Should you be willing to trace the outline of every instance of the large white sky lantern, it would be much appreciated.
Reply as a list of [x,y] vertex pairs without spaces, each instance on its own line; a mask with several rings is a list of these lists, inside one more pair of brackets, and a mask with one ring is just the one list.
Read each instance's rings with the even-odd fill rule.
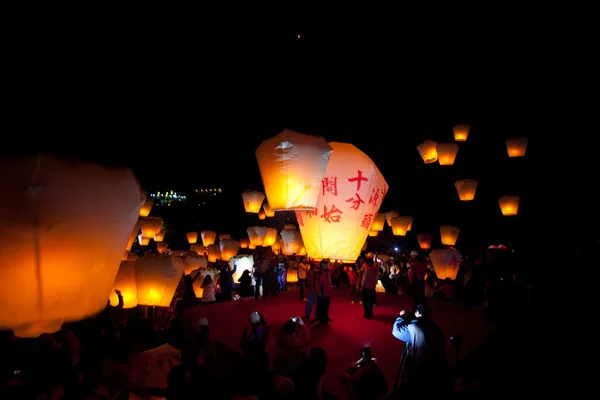
[[325,173],[332,149],[324,137],[312,136],[285,129],[273,138],[263,141],[256,151],[256,155],[268,203],[272,210],[311,210],[316,207],[321,183]]
[[249,270],[251,274],[254,263],[253,255],[241,255],[239,256],[234,256],[229,259],[229,265],[232,271],[235,264],[237,265],[236,272],[232,276],[235,283],[237,284],[239,279],[242,275],[244,270]]
[[71,162],[48,156],[38,156],[29,158],[0,160],[0,186],[6,195],[0,197],[0,321],[0,329],[13,329],[16,335],[22,337],[34,337],[59,330],[64,322],[80,320],[95,314],[105,308],[127,244],[146,198],[131,170],[106,168],[95,164]]
[[305,248],[310,257],[318,260],[325,258],[354,262],[358,257],[388,189],[387,183],[375,164],[367,155],[351,144],[333,142],[329,144],[333,149],[319,193],[318,207],[313,211],[297,211],[296,213]]
[[430,255],[430,259],[434,268],[438,278],[443,280],[448,278],[452,280],[456,279],[457,274],[460,264],[462,261],[462,256],[460,252],[452,247],[447,249],[440,249],[431,251]]

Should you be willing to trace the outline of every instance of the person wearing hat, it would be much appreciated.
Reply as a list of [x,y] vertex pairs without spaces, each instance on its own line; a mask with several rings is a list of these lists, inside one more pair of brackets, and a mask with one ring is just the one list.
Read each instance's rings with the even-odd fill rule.
[[419,257],[419,253],[415,250],[410,252],[411,259],[409,273],[409,280],[411,287],[411,292],[415,309],[420,304],[425,304],[426,299],[425,296],[425,277],[427,273],[427,264]]
[[248,323],[244,329],[240,345],[241,348],[244,353],[244,362],[248,369],[246,370],[256,373],[268,370],[269,362],[268,356],[266,352],[266,344],[268,339],[269,329],[267,323],[262,315],[259,311],[252,311],[248,317]]

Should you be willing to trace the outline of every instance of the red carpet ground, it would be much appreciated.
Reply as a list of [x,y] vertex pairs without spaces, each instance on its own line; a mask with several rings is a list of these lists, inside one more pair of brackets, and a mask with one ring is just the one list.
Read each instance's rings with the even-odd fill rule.
[[[347,364],[359,358],[359,351],[365,341],[371,342],[373,356],[377,358],[391,388],[404,345],[391,335],[393,322],[401,309],[412,309],[412,299],[406,296],[377,294],[377,303],[372,320],[364,319],[362,305],[349,303],[347,289],[335,289],[331,301],[330,316],[333,321],[328,326],[316,325],[311,321],[312,346],[318,346],[327,350],[328,368],[323,380],[331,392],[342,399],[346,398],[339,376]],[[189,311],[195,317],[204,317],[208,319],[212,338],[238,352],[242,332],[251,311],[259,310],[272,328],[267,349],[273,362],[276,333],[287,319],[293,316],[303,316],[305,303],[300,301],[297,289],[291,289],[278,297],[270,298],[266,300],[234,301],[205,306],[199,306]],[[466,340],[461,352],[461,358],[465,357],[492,334],[493,326],[487,321],[483,312],[467,305],[431,300],[428,304],[433,308],[433,317],[436,322],[448,336],[458,333]],[[447,340],[448,359],[451,366],[456,362],[452,343]]]

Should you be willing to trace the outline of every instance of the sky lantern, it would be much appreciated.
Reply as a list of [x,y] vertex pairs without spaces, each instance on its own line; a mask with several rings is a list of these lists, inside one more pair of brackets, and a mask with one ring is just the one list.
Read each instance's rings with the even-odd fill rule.
[[435,162],[438,160],[437,147],[437,143],[431,140],[427,140],[416,147],[423,160],[425,164],[430,164]]
[[247,228],[247,232],[250,240],[250,243],[255,246],[263,246],[264,241],[267,233],[268,232],[268,228],[264,226],[252,226]]
[[391,219],[392,233],[396,236],[405,236],[408,230],[408,227],[411,222],[411,218],[404,216],[399,216],[401,217],[396,217]]
[[240,255],[231,257],[228,261],[231,270],[233,270],[234,266],[237,266],[236,271],[232,276],[235,283],[238,283],[239,278],[240,278],[245,270],[249,270],[251,274],[254,263],[253,255]]
[[518,213],[520,198],[517,196],[504,196],[498,199],[501,211],[504,216],[516,216]]
[[140,246],[148,246],[151,238],[145,237],[143,237],[141,233],[138,236],[138,242]]
[[264,236],[263,242],[262,246],[265,247],[273,246],[277,241],[279,238],[279,236],[276,229],[271,227],[268,227]]
[[12,329],[18,337],[34,337],[59,330],[64,322],[77,321],[93,315],[104,309],[127,245],[145,198],[132,171],[128,169],[107,168],[96,164],[65,161],[48,155],[0,160],[0,182],[4,195],[0,197],[0,277],[0,330]]
[[292,224],[291,228],[285,229],[285,228],[280,232],[281,238],[281,250],[284,255],[300,255],[304,246],[301,232],[299,231]]
[[385,214],[381,213],[378,213],[374,219],[371,228],[371,230],[376,231],[382,231],[384,228],[386,221]]
[[221,257],[220,246],[219,244],[212,244],[208,246],[207,245],[207,249],[208,261],[212,263],[216,262]]
[[440,231],[441,241],[443,245],[451,246],[455,245],[459,235],[460,231],[458,227],[452,226],[441,226]]
[[154,239],[155,235],[162,229],[163,219],[159,217],[146,217],[141,220],[141,231],[142,237],[150,239]]
[[226,233],[221,233],[223,234],[219,234],[219,240],[224,240],[231,239],[231,235]]
[[462,256],[460,252],[452,247],[447,249],[440,249],[431,251],[429,256],[438,278],[442,280],[447,279],[455,280],[456,278],[459,267],[462,261]]
[[453,143],[439,143],[436,148],[439,165],[446,166],[453,165],[455,161],[459,148],[457,144]]
[[259,221],[260,220],[264,220],[266,217],[266,215],[264,211],[262,210],[260,210],[258,214]]
[[275,210],[274,210],[270,207],[268,203],[264,203],[263,205],[263,209],[266,217],[274,217],[275,215]]
[[190,251],[193,251],[200,255],[202,255],[207,252],[207,250],[205,246],[201,244],[194,244],[190,246]]
[[417,234],[417,239],[419,243],[421,249],[429,249],[431,248],[432,236],[428,234]]
[[260,210],[265,197],[263,193],[256,191],[251,191],[247,190],[242,193],[243,201],[246,213],[259,213]]
[[186,235],[187,239],[189,244],[194,244],[197,242],[198,236],[198,232],[188,232]]
[[520,138],[510,138],[506,140],[506,144],[507,150],[509,157],[521,157],[525,156],[528,144],[528,140],[525,136]]
[[164,229],[161,229],[154,237],[154,241],[157,242],[162,242],[164,239],[166,232]]
[[156,242],[156,246],[158,254],[159,253],[166,253],[168,249],[169,243],[165,242]]
[[130,251],[132,247],[133,244],[138,236],[140,232],[141,226],[141,221],[138,220],[134,226],[130,235],[129,239],[127,243],[126,251]]
[[476,180],[468,179],[464,179],[462,180],[457,180],[455,183],[455,187],[457,191],[460,201],[470,201],[474,200],[478,183]]
[[469,125],[463,124],[458,124],[460,125],[456,125],[452,128],[454,133],[454,137],[455,141],[459,142],[463,142],[466,141],[471,127]]
[[120,290],[123,297],[123,308],[129,309],[137,306],[137,287],[135,273],[135,261],[122,261],[115,279],[113,290],[110,294],[109,299],[112,306],[117,306],[119,302],[118,297],[114,289]]
[[182,259],[184,266],[184,274],[187,275],[191,273],[194,270],[201,268],[207,268],[207,259],[203,255],[191,254],[188,253],[183,256]]
[[396,211],[390,211],[385,213],[384,213],[387,224],[391,227],[391,219],[395,218],[400,216],[400,213]]
[[176,289],[184,272],[184,264],[181,258],[160,254],[147,254],[137,260],[135,266],[135,272],[137,288],[138,305],[168,307],[172,300]]
[[202,231],[201,234],[202,242],[205,247],[207,247],[210,245],[214,244],[215,241],[217,236],[216,232],[212,231]]
[[370,230],[368,234],[369,237],[377,237],[379,233],[379,231],[374,230]]
[[388,189],[387,183],[375,164],[367,155],[351,144],[333,142],[329,144],[333,150],[321,186],[317,209],[309,211],[297,211],[296,214],[305,248],[310,257],[317,260],[326,258],[351,262],[355,262],[358,257]]
[[232,257],[236,256],[238,252],[240,247],[240,243],[236,240],[230,239],[219,240],[220,252],[220,256],[221,260],[225,261],[229,261]]
[[247,249],[250,243],[250,242],[249,238],[242,238],[238,241],[240,242],[240,247],[243,249]]
[[273,138],[263,141],[256,151],[256,155],[268,203],[272,210],[312,210],[316,207],[322,180],[325,176],[327,165],[333,150],[324,137],[308,135],[285,129]]
[[151,197],[147,197],[146,201],[145,202],[141,208],[139,214],[140,217],[147,217],[149,214],[152,208],[153,204],[153,200]]
[[192,277],[195,277],[198,272],[201,275],[193,282],[193,288],[197,298],[201,299],[203,294],[203,288],[201,287],[205,277],[208,275],[210,275],[214,283],[216,284],[219,275],[219,271],[214,268],[203,268],[191,272]]
[[278,236],[276,242],[271,245],[271,249],[273,252],[278,254],[281,250],[282,246],[282,241],[280,236]]

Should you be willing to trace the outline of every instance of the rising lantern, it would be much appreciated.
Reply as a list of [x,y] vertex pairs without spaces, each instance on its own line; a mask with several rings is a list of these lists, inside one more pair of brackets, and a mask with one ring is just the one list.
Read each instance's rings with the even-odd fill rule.
[[436,148],[438,159],[439,164],[443,166],[453,165],[455,161],[459,148],[457,144],[453,143],[439,143]]
[[443,245],[451,246],[455,245],[459,235],[460,231],[458,227],[452,226],[441,226],[440,231],[441,241]]
[[118,273],[115,279],[113,290],[110,295],[109,298],[111,306],[117,306],[119,301],[118,296],[114,290],[119,290],[123,298],[123,308],[127,309],[136,307],[138,303],[137,300],[137,287],[135,273],[135,260],[133,261],[122,261],[119,268]]
[[246,213],[259,213],[260,210],[265,197],[263,193],[256,191],[251,191],[247,190],[242,193],[243,201]]
[[459,142],[463,142],[466,141],[470,130],[470,126],[465,124],[460,124],[453,127],[454,137],[455,141]]
[[240,247],[243,249],[247,249],[250,243],[250,242],[248,238],[242,238],[238,241],[240,242]]
[[268,203],[264,203],[266,204],[263,204],[263,209],[266,217],[274,217],[275,213],[275,210],[274,210],[270,207]]
[[198,255],[197,253],[193,254],[188,254],[183,255],[182,260],[184,264],[184,274],[187,275],[193,271],[200,268],[207,268],[207,258],[202,255]]
[[518,213],[520,198],[517,196],[504,196],[498,199],[501,211],[504,216],[516,216]]
[[189,244],[193,244],[197,243],[198,236],[198,232],[188,232],[186,235],[187,239]]
[[127,169],[110,169],[99,165],[66,161],[48,156],[0,160],[0,182],[4,194],[0,200],[0,261],[0,330],[13,329],[16,336],[33,337],[59,330],[64,322],[75,321],[91,316],[104,309],[127,245],[145,198],[132,171]]
[[256,246],[263,246],[264,241],[266,235],[268,231],[268,228],[264,226],[252,226],[247,228],[247,233],[249,237],[250,244]]
[[149,245],[150,239],[152,238],[144,237],[143,237],[141,233],[138,236],[138,242],[140,246],[145,246]]
[[141,231],[142,237],[150,239],[154,239],[155,235],[162,229],[163,219],[159,217],[146,217],[141,220]]
[[196,253],[200,255],[204,255],[207,251],[207,249],[204,245],[200,244],[195,244],[191,246],[190,247],[190,251],[196,252]]
[[147,254],[136,261],[135,269],[138,303],[139,305],[169,307],[176,289],[183,274],[184,270],[184,263],[180,258],[161,254]]
[[261,220],[264,220],[266,217],[266,215],[264,211],[262,210],[260,210],[258,214],[258,218]]
[[417,234],[417,239],[419,243],[421,249],[429,249],[431,248],[432,236],[428,234]]
[[284,255],[299,255],[304,247],[304,245],[301,232],[295,229],[285,229],[280,232],[282,244],[281,250]]
[[331,147],[323,137],[312,136],[285,129],[273,138],[264,141],[256,151],[256,155],[267,199],[270,207],[274,210],[313,210],[317,205],[317,201],[322,183],[332,151]]
[[506,144],[507,150],[509,157],[521,157],[525,156],[528,144],[528,140],[525,136],[520,138],[510,138],[506,140]]
[[141,208],[139,212],[139,216],[142,217],[147,217],[149,214],[152,208],[153,204],[153,199],[149,197],[148,197],[145,202]]
[[207,245],[207,249],[208,261],[212,263],[216,262],[221,256],[220,249],[220,245],[218,244],[212,244],[208,246]]
[[442,280],[447,279],[455,280],[460,264],[462,261],[462,256],[460,252],[453,248],[441,249],[431,251],[430,255],[430,259],[435,271],[437,277]]
[[228,260],[231,271],[236,265],[236,272],[232,276],[234,283],[238,283],[239,278],[240,278],[245,270],[249,270],[251,274],[254,264],[254,260],[252,255],[241,255],[232,257]]
[[354,263],[358,257],[382,202],[388,189],[387,183],[375,164],[367,155],[351,144],[333,142],[329,144],[333,150],[321,185],[322,189],[319,195],[318,206],[314,211],[297,211],[296,214],[306,251],[315,260],[327,258]]
[[405,236],[408,230],[408,227],[411,222],[411,221],[410,217],[402,216],[398,217],[396,217],[391,219],[391,223],[392,231],[393,235],[398,236]]
[[159,253],[166,253],[168,249],[169,243],[165,242],[156,242],[156,246],[158,254]]
[[396,211],[390,211],[385,213],[384,213],[387,224],[391,227],[391,220],[396,217],[400,217],[400,213]]
[[266,229],[266,232],[263,239],[263,243],[262,246],[265,247],[273,246],[277,241],[279,237],[275,228],[270,227]]
[[438,156],[436,146],[437,148],[437,143],[431,140],[427,140],[416,147],[423,160],[425,164],[430,164],[435,162],[438,160]]
[[220,248],[220,256],[221,260],[225,261],[229,261],[232,257],[236,256],[238,252],[240,247],[240,243],[236,240],[230,239],[223,239],[225,240],[220,240],[219,244]]
[[214,244],[215,241],[217,236],[216,232],[212,231],[202,231],[201,234],[202,242],[205,247],[207,247],[210,245]]
[[371,228],[371,230],[376,231],[382,231],[384,228],[386,221],[385,214],[381,213],[378,213],[374,219]]
[[466,179],[461,180],[457,180],[455,183],[455,187],[457,191],[460,201],[472,201],[475,196],[478,183],[476,180]]
[[154,237],[154,241],[157,242],[162,242],[164,239],[166,232],[164,229],[161,229]]

